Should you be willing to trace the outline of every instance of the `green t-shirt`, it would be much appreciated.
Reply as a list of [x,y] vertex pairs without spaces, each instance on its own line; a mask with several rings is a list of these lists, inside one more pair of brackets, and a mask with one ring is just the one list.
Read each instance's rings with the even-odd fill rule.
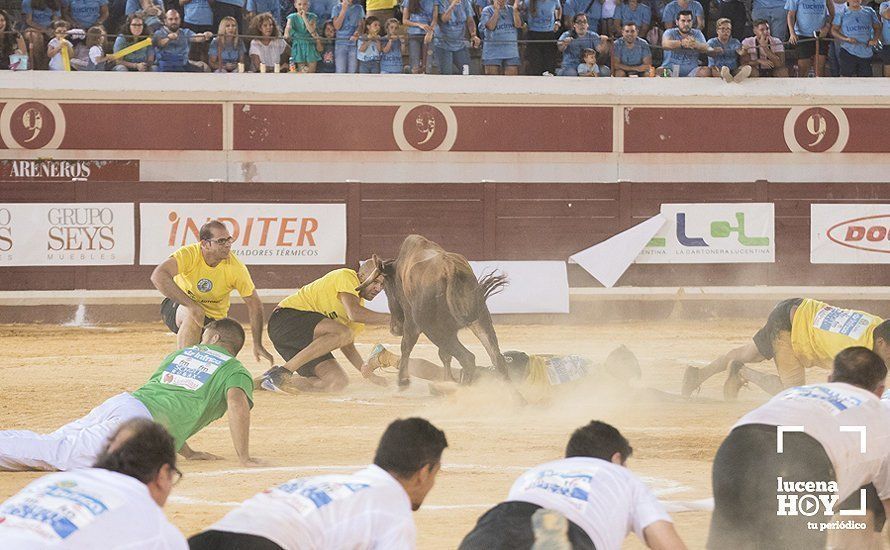
[[169,355],[147,383],[131,394],[147,407],[154,420],[164,425],[174,437],[177,450],[193,435],[212,422],[223,416],[227,409],[227,390],[233,387],[242,388],[252,406],[253,383],[250,374],[240,362],[223,348],[210,345],[197,345],[177,351]]

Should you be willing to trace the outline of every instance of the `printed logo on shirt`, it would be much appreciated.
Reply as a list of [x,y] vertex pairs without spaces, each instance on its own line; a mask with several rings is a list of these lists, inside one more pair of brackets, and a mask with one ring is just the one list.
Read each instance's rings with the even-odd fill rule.
[[840,334],[855,339],[862,337],[870,325],[871,321],[871,317],[860,312],[842,309],[831,306],[823,306],[815,315],[813,323],[814,328],[825,331]]
[[231,357],[213,350],[193,347],[184,349],[180,354],[176,356],[166,368],[161,377],[161,383],[195,391],[199,390],[212,376],[216,370],[228,361]]
[[98,517],[124,503],[117,500],[102,499],[83,490],[74,490],[77,486],[76,482],[61,482],[41,487],[27,489],[10,500],[0,508],[0,523],[28,531],[47,541],[57,541],[66,539],[74,533],[90,524]]
[[586,503],[590,493],[592,476],[584,473],[549,470],[544,470],[537,473],[536,477],[528,482],[525,488],[527,490],[536,489],[546,491],[558,495],[567,497],[580,502],[574,503],[577,507],[582,503]]
[[808,399],[813,400],[820,405],[828,412],[835,415],[847,409],[862,406],[863,400],[856,396],[843,393],[834,389],[819,385],[815,386],[803,386],[790,389],[786,393],[782,398],[785,400]]
[[303,479],[285,483],[266,492],[271,496],[286,497],[289,503],[295,507],[300,514],[305,515],[323,507],[335,501],[348,498],[361,491],[370,487],[370,484],[354,483],[340,483],[333,481],[321,481],[309,479]]
[[206,278],[203,278],[198,281],[197,286],[198,290],[205,293],[211,291],[213,287],[212,281]]

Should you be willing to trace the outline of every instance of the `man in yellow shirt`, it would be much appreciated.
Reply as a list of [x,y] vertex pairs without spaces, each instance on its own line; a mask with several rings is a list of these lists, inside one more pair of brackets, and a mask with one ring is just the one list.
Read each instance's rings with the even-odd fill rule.
[[166,297],[161,306],[161,314],[165,323],[177,336],[178,350],[200,343],[204,325],[213,320],[227,317],[230,304],[229,296],[232,290],[237,290],[247,306],[249,312],[254,356],[258,362],[263,358],[272,363],[273,357],[262,344],[264,318],[262,304],[246,266],[232,253],[231,247],[234,240],[225,225],[217,220],[210,220],[201,227],[199,233],[200,242],[182,247],[155,268],[151,276],[152,283]]
[[[684,375],[682,394],[688,398],[708,378],[729,368],[729,376],[724,386],[724,397],[728,400],[735,399],[741,386],[750,381],[770,393],[775,394],[789,387],[805,384],[805,369],[814,366],[830,369],[834,358],[840,351],[852,346],[861,346],[872,350],[890,365],[890,322],[865,312],[839,308],[814,299],[793,298],[785,300],[776,305],[763,328],[756,333],[751,342],[733,350],[703,368],[688,366]],[[761,362],[773,358],[778,371],[778,376],[766,374],[749,368],[744,364]]]
[[[383,289],[382,276],[361,290],[355,290],[374,272],[374,263],[366,260],[357,271],[346,268],[335,270],[304,286],[297,292],[283,300],[269,317],[268,332],[273,344],[286,363],[268,371],[255,382],[263,389],[274,391],[339,391],[348,384],[348,376],[330,352],[339,348],[355,368],[362,372],[363,359],[354,346],[355,335],[362,331],[365,324],[389,324],[389,314],[376,313],[364,307],[365,300],[371,300]],[[369,371],[363,375],[374,382],[384,383],[383,379]]]

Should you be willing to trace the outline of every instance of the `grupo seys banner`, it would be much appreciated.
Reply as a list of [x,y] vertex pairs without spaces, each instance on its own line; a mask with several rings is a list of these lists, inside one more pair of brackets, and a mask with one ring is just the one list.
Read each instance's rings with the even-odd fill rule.
[[68,266],[91,265],[132,265],[134,261],[135,244],[134,207],[132,203],[18,203],[14,204],[0,204],[0,266]]
[[231,250],[246,264],[260,265],[265,264],[315,265],[345,264],[346,251],[346,204],[272,204],[250,203],[142,203],[140,207],[140,264],[153,265],[161,262],[180,247],[197,242],[200,226],[210,219],[218,219],[227,226],[234,240]]
[[877,264],[890,263],[890,204],[811,204],[811,264]]
[[773,263],[775,256],[774,218],[774,205],[770,203],[707,203],[703,204],[661,204],[661,214],[667,221],[637,256],[635,263]]

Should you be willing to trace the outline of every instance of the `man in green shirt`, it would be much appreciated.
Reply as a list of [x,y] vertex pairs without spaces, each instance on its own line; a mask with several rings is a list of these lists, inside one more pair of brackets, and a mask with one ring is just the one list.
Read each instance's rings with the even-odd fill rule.
[[132,393],[122,393],[107,400],[84,417],[68,424],[50,434],[43,435],[24,430],[0,431],[0,470],[67,470],[92,466],[94,461],[120,424],[133,418],[148,418],[163,424],[173,436],[179,453],[189,460],[213,460],[222,458],[210,453],[194,451],[186,443],[187,439],[228,412],[228,419],[235,449],[241,464],[246,466],[258,463],[249,456],[249,428],[253,386],[250,374],[236,357],[243,345],[245,337],[243,328],[235,320],[224,318],[208,323],[200,345],[188,347],[168,355],[147,383]]

